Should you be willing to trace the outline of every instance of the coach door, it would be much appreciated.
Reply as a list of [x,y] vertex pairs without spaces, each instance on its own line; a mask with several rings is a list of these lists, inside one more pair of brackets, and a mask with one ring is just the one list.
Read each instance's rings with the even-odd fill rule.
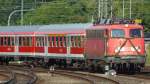
[[31,36],[20,36],[18,37],[19,41],[19,53],[23,55],[32,55],[34,52],[34,48],[33,43],[34,45],[33,41],[33,37]]
[[74,34],[70,36],[69,39],[69,43],[68,41],[69,45],[68,43],[69,47],[67,47],[67,51],[69,51],[66,53],[70,54],[71,58],[72,57],[78,58],[83,57],[84,49],[84,40],[85,36],[81,34]]
[[56,35],[53,34],[51,35],[49,35],[48,38],[48,55],[51,56],[56,56],[54,57],[58,56],[62,56],[62,57],[66,55],[67,51],[67,50],[66,46],[67,48],[66,41],[66,36],[61,34],[54,34]]
[[39,54],[37,55],[42,54],[40,55],[44,54],[45,50],[44,48],[46,44],[46,37],[44,36],[36,36],[34,37],[35,43],[34,47],[35,46],[34,50],[35,48],[35,53]]

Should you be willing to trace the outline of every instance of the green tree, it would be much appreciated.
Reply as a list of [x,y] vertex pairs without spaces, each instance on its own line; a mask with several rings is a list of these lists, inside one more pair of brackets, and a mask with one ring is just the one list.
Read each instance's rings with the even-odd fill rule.
[[26,14],[25,16],[24,23],[27,24],[44,24],[61,23],[76,23],[89,22],[91,19],[92,14],[94,10],[91,9],[94,9],[93,4],[95,4],[94,1],[92,3],[88,4],[90,0],[79,0],[81,1],[75,0],[60,0],[62,1],[53,2],[42,5],[34,11],[31,12]]

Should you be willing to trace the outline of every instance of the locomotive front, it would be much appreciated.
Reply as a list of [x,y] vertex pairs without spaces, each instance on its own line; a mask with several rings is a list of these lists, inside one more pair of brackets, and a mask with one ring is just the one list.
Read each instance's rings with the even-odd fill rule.
[[[113,24],[109,25],[95,25],[93,29],[89,29],[86,31],[87,35],[86,45],[85,52],[87,58],[89,62],[91,66],[94,65],[96,69],[100,64],[100,67],[104,65],[105,64],[101,64],[104,63],[110,66],[110,68],[117,70],[119,72],[131,72],[140,71],[141,68],[144,67],[145,61],[145,48],[144,39],[143,26],[142,26],[138,24]],[[92,33],[90,32],[99,32],[97,31],[101,31],[100,34]]]
[[107,42],[107,52],[108,59],[106,61],[110,63],[112,68],[117,69],[117,71],[125,72],[126,71],[130,71],[135,72],[133,71],[138,71],[144,66],[145,62],[145,47],[144,40],[143,27],[141,25],[135,24],[123,24],[121,25],[112,25],[108,30],[110,31],[109,36],[110,37]]

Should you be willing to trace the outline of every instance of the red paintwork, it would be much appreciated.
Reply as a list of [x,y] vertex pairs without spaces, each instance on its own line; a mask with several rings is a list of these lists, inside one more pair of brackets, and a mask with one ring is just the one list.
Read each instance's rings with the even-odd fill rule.
[[[111,56],[116,54],[115,51],[115,49],[119,46],[120,46],[124,43],[126,39],[109,39],[108,44],[109,47],[107,48],[108,50],[108,55]],[[131,51],[131,46],[132,48],[131,42],[130,44],[129,39],[124,46],[123,46],[125,50],[124,51],[120,51],[119,55],[122,56],[134,55],[138,55],[139,54],[135,51]],[[136,48],[137,46],[140,47],[141,51],[139,52],[141,56],[142,54],[144,57],[145,51],[144,39],[140,38],[136,38],[138,39],[131,39],[131,41],[134,45]]]
[[52,53],[65,54],[67,53],[67,48],[65,47],[48,47],[48,53]]
[[40,53],[44,53],[44,47],[35,47],[35,52]]
[[105,41],[100,39],[90,39],[92,40],[87,40],[86,42],[86,46],[85,51],[86,49],[86,54],[88,54],[88,58],[90,56],[94,57],[95,56],[104,56],[105,52]]
[[35,52],[40,53],[44,53],[44,47],[19,47],[19,52],[30,52],[34,53]]
[[71,47],[71,49],[70,53],[73,54],[83,54],[84,52],[84,48]]
[[14,52],[15,50],[14,46],[0,46],[0,52]]
[[34,47],[30,47],[26,46],[28,47],[19,47],[19,52],[34,52],[35,50],[35,48]]

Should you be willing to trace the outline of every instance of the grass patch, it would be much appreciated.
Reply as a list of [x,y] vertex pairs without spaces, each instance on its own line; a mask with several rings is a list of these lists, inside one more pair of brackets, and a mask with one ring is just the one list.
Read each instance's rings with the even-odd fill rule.
[[149,65],[150,67],[150,44],[149,44],[146,49],[147,55],[146,61],[146,65]]

